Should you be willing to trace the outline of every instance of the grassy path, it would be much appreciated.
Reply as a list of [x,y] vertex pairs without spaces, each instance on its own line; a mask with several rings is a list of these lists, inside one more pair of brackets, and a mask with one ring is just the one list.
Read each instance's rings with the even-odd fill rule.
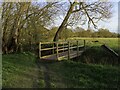
[[50,88],[51,86],[50,85],[50,81],[49,70],[47,65],[41,63],[37,63],[37,64],[39,68],[41,72],[42,70],[44,78],[45,88]]

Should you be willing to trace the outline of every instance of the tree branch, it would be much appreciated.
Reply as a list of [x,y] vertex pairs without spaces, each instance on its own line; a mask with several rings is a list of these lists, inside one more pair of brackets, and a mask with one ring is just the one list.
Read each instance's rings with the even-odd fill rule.
[[93,20],[89,15],[86,9],[82,3],[82,7],[86,14],[89,20],[88,23],[90,24],[91,21],[94,26],[95,29],[97,27]]

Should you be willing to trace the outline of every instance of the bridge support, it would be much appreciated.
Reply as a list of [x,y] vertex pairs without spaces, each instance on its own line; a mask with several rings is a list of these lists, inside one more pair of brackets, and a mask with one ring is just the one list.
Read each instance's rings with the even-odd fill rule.
[[68,60],[70,60],[70,42],[68,40]]

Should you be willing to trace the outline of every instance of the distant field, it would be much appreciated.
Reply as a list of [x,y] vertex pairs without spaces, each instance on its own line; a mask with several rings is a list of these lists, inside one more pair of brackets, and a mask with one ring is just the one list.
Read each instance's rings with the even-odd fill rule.
[[82,43],[83,45],[83,40],[86,40],[86,46],[93,46],[96,47],[94,46],[99,47],[104,44],[105,44],[111,48],[117,51],[118,52],[119,51],[119,47],[118,38],[71,38],[67,40],[79,40],[81,45]]
[[[75,38],[70,38],[66,40],[69,41],[69,40],[74,42],[75,40],[79,40],[79,44],[82,45],[83,44],[83,40],[86,40],[86,45],[89,46],[102,46],[100,45],[105,44],[109,46],[114,49],[118,49],[118,45],[119,47],[118,42],[118,38],[90,38],[84,37],[86,38],[82,37],[81,38],[79,37],[73,37]],[[63,40],[58,40],[61,41],[65,41]],[[94,42],[97,41],[99,42]],[[51,39],[50,41],[52,41]],[[75,43],[76,43],[76,42],[75,41]]]
[[[67,40],[86,40],[88,46],[89,45],[92,46],[90,45],[94,46],[92,45],[98,46],[104,44],[106,44],[112,47],[118,47],[118,38],[71,38]],[[94,42],[94,41],[98,41],[99,42]]]

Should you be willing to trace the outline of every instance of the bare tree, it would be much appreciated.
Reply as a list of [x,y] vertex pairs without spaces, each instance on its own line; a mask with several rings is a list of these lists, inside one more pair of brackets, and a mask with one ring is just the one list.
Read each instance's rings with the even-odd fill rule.
[[112,4],[109,2],[100,2],[99,0],[94,2],[76,2],[76,0],[73,1],[75,2],[72,2],[69,0],[69,8],[66,14],[64,19],[63,20],[63,21],[59,27],[57,31],[53,40],[53,41],[57,41],[59,40],[59,36],[62,31],[62,29],[63,31],[65,27],[69,25],[74,25],[78,23],[86,24],[84,23],[88,22],[88,26],[89,28],[91,24],[95,27],[93,28],[97,28],[97,23],[98,21],[107,19],[111,17],[112,11],[111,12]]

